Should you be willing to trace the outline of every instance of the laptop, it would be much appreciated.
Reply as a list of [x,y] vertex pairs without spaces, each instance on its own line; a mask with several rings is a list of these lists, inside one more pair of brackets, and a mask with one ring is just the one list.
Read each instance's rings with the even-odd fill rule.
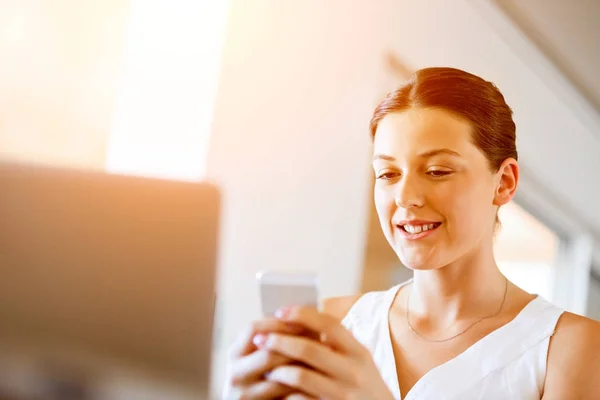
[[207,396],[210,379],[211,339],[214,311],[219,201],[219,190],[211,184],[173,181],[4,162],[0,162],[0,400],[39,400],[201,399]]

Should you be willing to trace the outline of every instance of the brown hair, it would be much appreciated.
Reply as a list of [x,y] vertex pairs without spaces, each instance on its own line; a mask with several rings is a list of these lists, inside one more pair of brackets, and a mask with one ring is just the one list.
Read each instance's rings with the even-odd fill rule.
[[388,114],[394,112],[400,112],[413,107],[424,108],[440,108],[466,119],[472,123],[473,127],[472,141],[485,155],[493,172],[498,171],[503,161],[511,157],[517,160],[516,139],[516,128],[512,116],[512,110],[506,103],[504,97],[494,84],[474,75],[459,69],[443,67],[419,69],[405,85],[388,94],[375,110],[370,123],[370,132],[374,139],[379,122]]

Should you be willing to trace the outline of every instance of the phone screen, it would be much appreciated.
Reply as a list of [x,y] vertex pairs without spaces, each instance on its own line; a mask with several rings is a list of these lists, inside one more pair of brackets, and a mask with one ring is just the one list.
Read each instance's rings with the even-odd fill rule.
[[[268,317],[273,317],[275,313],[279,308],[289,306],[309,306],[318,308],[318,294],[316,274],[298,273],[262,272],[257,275],[257,280],[259,284],[261,307],[263,316]],[[321,337],[320,333],[307,329],[297,335],[314,340],[320,341]],[[299,365],[305,365],[302,363],[296,363]]]
[[274,316],[275,311],[281,307],[290,306],[309,306],[318,307],[318,299],[317,280],[315,274],[297,273],[262,272],[257,275],[257,279],[259,283],[261,308],[264,316],[269,317]]

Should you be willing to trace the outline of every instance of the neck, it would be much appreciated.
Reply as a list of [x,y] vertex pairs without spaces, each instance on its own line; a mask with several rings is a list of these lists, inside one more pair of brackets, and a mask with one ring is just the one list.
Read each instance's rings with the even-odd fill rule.
[[434,323],[443,325],[460,320],[480,318],[498,310],[504,295],[507,283],[506,279],[498,269],[493,256],[491,245],[489,249],[485,249],[456,261],[440,269],[427,271],[414,271],[413,285],[409,288],[410,302],[410,313],[417,318],[425,318]]

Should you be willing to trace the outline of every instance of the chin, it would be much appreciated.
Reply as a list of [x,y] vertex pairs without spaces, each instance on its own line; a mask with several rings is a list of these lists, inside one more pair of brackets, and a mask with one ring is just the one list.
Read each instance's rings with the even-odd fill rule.
[[435,270],[440,268],[443,265],[435,260],[437,258],[430,254],[416,254],[412,252],[400,251],[395,251],[402,264],[406,267],[414,271],[420,271]]
[[414,271],[427,271],[436,270],[442,267],[440,266],[435,264],[427,263],[414,263],[402,262],[403,265],[409,269],[410,269]]

